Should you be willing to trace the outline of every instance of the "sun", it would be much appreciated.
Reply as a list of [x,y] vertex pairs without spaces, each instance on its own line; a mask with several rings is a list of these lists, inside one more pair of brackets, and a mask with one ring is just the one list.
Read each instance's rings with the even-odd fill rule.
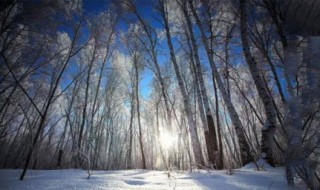
[[168,150],[175,142],[177,138],[169,133],[165,131],[163,132],[161,132],[160,135],[160,142],[163,148]]

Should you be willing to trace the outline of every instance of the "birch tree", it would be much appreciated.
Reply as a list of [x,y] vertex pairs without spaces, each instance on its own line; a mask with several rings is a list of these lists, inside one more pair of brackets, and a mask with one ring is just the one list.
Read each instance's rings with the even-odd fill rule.
[[159,11],[163,20],[164,26],[166,32],[167,44],[169,48],[171,61],[174,67],[180,90],[181,93],[183,98],[184,110],[186,114],[188,123],[189,136],[189,140],[194,154],[196,165],[196,166],[200,168],[204,166],[204,160],[200,144],[199,139],[196,133],[195,124],[192,116],[190,104],[188,98],[183,80],[182,80],[180,71],[175,55],[176,57],[175,52],[173,48],[170,30],[168,21],[167,8],[166,1],[160,0],[159,2],[158,0]]
[[195,87],[197,91],[198,101],[200,112],[201,119],[204,126],[205,135],[209,160],[211,163],[217,165],[218,168],[222,168],[218,160],[218,143],[216,135],[216,130],[214,125],[214,121],[211,113],[212,113],[210,108],[208,99],[206,89],[203,78],[202,69],[200,62],[198,51],[198,48],[196,44],[196,39],[195,39],[191,21],[188,8],[187,9],[187,4],[177,1],[182,10],[186,23],[188,29],[188,33],[187,35],[190,39],[191,45],[189,42],[191,58],[190,58],[192,65],[193,70],[195,74],[194,73],[195,83]]
[[247,23],[246,4],[246,0],[240,0],[241,22],[241,37],[243,50],[244,56],[245,54],[246,61],[249,66],[252,77],[254,81],[260,97],[264,105],[266,116],[266,122],[265,122],[262,130],[261,151],[262,156],[270,165],[274,166],[273,155],[273,149],[272,151],[274,134],[276,129],[277,122],[276,121],[276,112],[272,101],[266,89],[267,87],[260,76],[258,67],[254,57],[253,56],[250,51],[250,45],[248,39]]
[[212,71],[212,75],[217,83],[218,88],[220,92],[228,110],[233,124],[236,130],[237,135],[238,137],[242,162],[243,165],[252,161],[252,157],[250,153],[250,147],[245,137],[243,126],[236,111],[226,90],[222,80],[213,59],[213,53],[210,48],[205,34],[204,27],[200,19],[192,1],[188,1],[188,5],[189,5],[192,13],[196,21],[196,23],[200,31],[201,39],[202,43],[204,46],[210,65],[211,71]]

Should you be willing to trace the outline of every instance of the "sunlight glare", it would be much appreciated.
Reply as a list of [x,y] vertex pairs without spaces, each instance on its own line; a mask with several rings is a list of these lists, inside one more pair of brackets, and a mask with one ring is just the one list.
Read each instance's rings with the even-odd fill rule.
[[160,142],[163,148],[168,150],[175,142],[177,138],[169,133],[167,132],[163,132],[161,133],[160,134]]

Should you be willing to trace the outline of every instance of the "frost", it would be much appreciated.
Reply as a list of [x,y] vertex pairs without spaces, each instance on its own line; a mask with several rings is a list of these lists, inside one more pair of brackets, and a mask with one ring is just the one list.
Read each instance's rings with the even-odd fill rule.
[[69,36],[66,32],[58,32],[57,35],[57,41],[58,47],[61,52],[60,54],[64,56],[66,56],[69,51],[69,49],[71,45],[71,40]]
[[128,69],[131,68],[131,62],[129,58],[129,57],[122,53],[118,51],[115,51],[112,56],[111,61],[112,67],[116,69],[119,73],[123,79],[124,81],[129,80],[129,73]]
[[82,0],[58,0],[58,2],[57,2],[60,7],[64,10],[66,15],[68,19],[71,19],[73,13],[78,12],[80,12],[82,8],[81,5],[82,7]]
[[163,29],[158,28],[156,31],[157,35],[157,37],[160,38],[158,39],[162,41],[165,40],[166,36],[165,30]]

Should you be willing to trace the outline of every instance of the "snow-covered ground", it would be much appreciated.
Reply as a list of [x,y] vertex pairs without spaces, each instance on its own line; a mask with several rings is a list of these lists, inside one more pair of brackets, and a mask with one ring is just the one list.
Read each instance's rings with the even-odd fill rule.
[[247,189],[253,190],[274,189],[280,190],[289,189],[305,189],[301,187],[291,188],[287,187],[283,168],[272,169],[268,167],[267,171],[255,171],[250,165],[243,168],[235,170],[233,175],[227,175],[225,171],[206,171],[204,170],[191,172],[181,171],[171,172],[172,177],[168,178],[168,173],[164,171],[144,170],[129,170],[107,171],[92,171],[93,174],[88,181],[86,171],[76,169],[56,170],[28,170],[26,178],[22,181],[18,180],[20,170],[6,169],[0,170],[0,189],[11,190],[28,190],[32,189],[47,190],[63,190],[68,189],[77,190],[92,189],[90,190],[111,189],[117,190],[124,189],[148,189],[152,190],[163,189],[182,189],[180,190],[190,189],[194,190],[199,189],[216,189],[220,190]]

